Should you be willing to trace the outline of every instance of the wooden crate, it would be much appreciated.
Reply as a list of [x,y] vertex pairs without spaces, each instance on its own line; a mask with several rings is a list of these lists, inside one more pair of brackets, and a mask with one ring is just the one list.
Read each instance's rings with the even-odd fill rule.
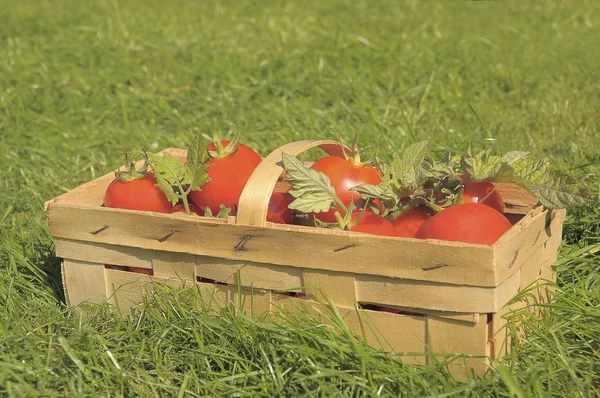
[[[265,221],[269,198],[282,174],[280,163],[282,152],[296,155],[317,146],[332,154],[340,154],[340,147],[331,141],[302,141],[283,146],[266,157],[250,179],[240,199],[237,217],[218,219],[103,208],[103,195],[114,174],[110,173],[48,202],[50,233],[54,236],[57,256],[63,258],[63,281],[69,306],[75,306],[84,301],[112,303],[119,311],[127,311],[152,289],[155,281],[177,286],[187,283],[196,284],[199,290],[219,306],[242,302],[245,309],[257,313],[276,313],[280,308],[291,309],[301,306],[323,311],[323,296],[331,299],[350,328],[375,346],[404,353],[454,353],[474,356],[451,365],[452,372],[482,374],[489,359],[509,349],[503,328],[507,302],[521,290],[541,279],[554,280],[552,265],[556,259],[565,211],[544,209],[529,193],[510,184],[498,184],[497,188],[505,199],[507,214],[514,226],[492,246],[377,236],[303,226],[271,224]],[[152,269],[153,276],[105,268],[106,264]],[[426,355],[405,356],[408,362],[422,363],[430,360]],[[179,149],[167,149],[183,162],[186,153]],[[376,310],[378,306],[392,307],[397,313]],[[289,289],[300,293],[294,295],[281,294]]]

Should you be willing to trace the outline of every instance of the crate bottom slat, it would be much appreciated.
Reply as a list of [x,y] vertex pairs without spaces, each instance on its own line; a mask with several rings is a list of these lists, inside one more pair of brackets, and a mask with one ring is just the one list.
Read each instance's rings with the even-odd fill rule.
[[[480,375],[487,369],[488,357],[494,358],[507,352],[510,342],[505,339],[506,312],[519,308],[520,304],[504,307],[495,313],[457,313],[405,307],[394,307],[397,313],[376,310],[382,303],[374,303],[371,307],[366,303],[356,302],[355,306],[342,287],[339,293],[347,296],[337,297],[336,308],[349,329],[374,347],[399,353],[407,363],[420,364],[429,363],[431,354],[443,362],[446,354],[463,354],[471,357],[454,359],[447,367],[452,373],[459,376],[469,373]],[[64,259],[63,266],[65,288],[69,304],[75,306],[84,301],[100,303],[107,301],[119,312],[127,313],[156,288],[156,282],[175,288],[194,285],[202,297],[204,303],[214,310],[233,305],[246,313],[259,314],[269,313],[276,317],[280,310],[310,310],[323,322],[331,308],[323,304],[323,295],[309,294],[300,298],[282,294],[267,289],[239,287],[232,283],[228,284],[211,282],[206,277],[197,282],[195,275],[199,265],[189,261],[192,257],[155,254],[152,263],[156,271],[164,266],[164,275],[150,276],[138,273],[106,268],[103,263]],[[551,258],[527,273],[527,278],[519,278],[522,282],[533,278],[532,284],[539,281],[542,275],[553,277],[550,265],[555,261]],[[340,282],[334,275],[328,283]],[[543,299],[541,292],[536,298]],[[343,306],[338,303],[347,300]],[[84,288],[81,281],[86,281]]]

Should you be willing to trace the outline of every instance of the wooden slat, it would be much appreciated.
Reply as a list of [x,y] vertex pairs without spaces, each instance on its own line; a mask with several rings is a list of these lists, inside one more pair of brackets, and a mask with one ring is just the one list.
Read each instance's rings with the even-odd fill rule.
[[237,222],[242,225],[265,227],[270,197],[275,187],[277,181],[283,172],[282,161],[282,154],[285,153],[294,156],[298,155],[313,148],[319,147],[331,155],[338,156],[344,156],[344,149],[349,149],[332,140],[305,140],[286,144],[272,151],[258,166],[253,172],[246,184],[240,196],[238,207]]
[[[404,355],[402,359],[409,363],[424,363],[424,355],[413,355],[417,353],[424,353],[425,341],[425,329],[426,317],[402,315],[351,308],[336,307],[341,318],[353,333],[365,339],[370,345],[385,350],[393,350]],[[279,295],[272,295],[273,311],[285,310],[290,311],[309,310],[316,314],[330,314],[330,315],[317,318],[326,324],[332,325],[326,319],[331,316],[332,309],[328,305],[315,301]]]
[[325,271],[307,271],[303,271],[303,285],[306,289],[307,294],[311,297],[327,298],[337,305],[343,307],[354,308],[357,304],[357,299],[355,285],[355,279],[353,274]]
[[245,288],[239,289],[235,286],[223,285],[217,285],[209,283],[205,283],[197,282],[196,285],[206,303],[212,302],[214,310],[227,306],[234,306],[239,309],[248,314],[252,314],[261,315],[270,313],[271,309],[271,292],[258,289]]
[[[427,335],[430,351],[434,353],[463,354],[479,356],[488,356],[488,327],[485,317],[480,317],[479,323],[473,324],[467,324],[453,320],[428,318],[427,323]],[[448,367],[451,372],[455,375],[467,374],[472,371],[476,374],[480,375],[484,373],[486,368],[486,358],[461,358],[455,360]],[[443,360],[441,355],[438,360]]]
[[110,302],[118,312],[123,313],[130,312],[131,308],[143,302],[144,296],[154,291],[156,287],[156,283],[160,283],[177,289],[185,286],[189,286],[190,282],[176,278],[170,278],[152,277],[142,274],[117,270],[105,269],[106,279],[106,284]]
[[[55,237],[113,244],[125,243],[129,246],[157,250],[178,252],[255,262],[362,274],[383,275],[393,277],[479,286],[496,286],[493,265],[493,251],[489,246],[400,238],[383,237],[352,233],[333,233],[329,230],[295,226],[285,226],[290,230],[231,225],[198,217],[186,219],[169,215],[90,207],[75,207],[68,205],[54,204],[49,207],[51,234]],[[440,264],[445,265],[434,269],[430,268]],[[100,233],[91,233],[104,228]]]
[[497,272],[496,280],[504,280],[514,272],[525,264],[539,248],[543,247],[546,241],[555,234],[561,234],[561,226],[564,219],[564,211],[558,210],[540,212],[532,217],[527,216],[517,224],[501,238],[493,247],[495,268]]
[[538,204],[538,199],[526,190],[512,183],[494,183],[494,185],[502,197],[505,203],[505,207],[504,212],[511,214],[525,214]]
[[103,264],[65,259],[62,266],[63,277],[63,281],[68,305],[74,307],[85,301],[93,303],[104,303],[107,299],[107,290],[105,282],[105,270]]
[[[450,319],[455,320],[461,322],[471,323],[475,323],[479,322],[480,314],[478,313],[453,312],[449,311],[442,311],[419,308],[415,308],[396,306],[388,306],[388,308],[393,309],[399,310],[399,314],[412,315],[416,315],[414,314],[430,317],[445,319]],[[368,303],[362,302],[359,304],[378,304],[376,303]]]
[[233,285],[238,284],[237,275],[239,270],[240,276],[240,282],[242,286],[259,288],[282,291],[292,289],[299,289],[302,285],[302,273],[303,269],[299,268],[255,263],[245,261],[222,259],[214,257],[204,256],[196,256],[196,276]]
[[87,242],[58,238],[54,239],[57,257],[68,259],[106,264],[146,268],[152,268],[152,259],[153,251],[134,247],[114,245],[92,242]]
[[154,251],[152,263],[153,271],[154,276],[169,278],[176,278],[194,281],[196,280],[195,269],[195,256],[183,253],[179,253],[159,251]]
[[519,288],[520,276],[518,271],[500,286],[496,288],[478,287],[407,280],[392,280],[378,276],[356,275],[356,292],[358,301],[363,302],[441,311],[478,313],[495,312],[517,293]]

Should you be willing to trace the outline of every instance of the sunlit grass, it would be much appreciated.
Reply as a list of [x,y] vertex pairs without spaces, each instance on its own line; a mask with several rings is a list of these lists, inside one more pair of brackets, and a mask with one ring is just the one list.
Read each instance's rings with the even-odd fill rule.
[[524,331],[511,354],[480,380],[455,380],[440,366],[416,367],[362,344],[339,328],[324,327],[307,313],[279,320],[279,325],[250,317],[204,311],[193,289],[181,292],[163,291],[131,318],[118,317],[101,306],[89,306],[77,314],[64,308],[58,264],[43,209],[43,202],[118,167],[123,150],[142,147],[153,149],[186,146],[192,133],[219,131],[225,136],[239,129],[245,142],[264,154],[293,139],[336,138],[335,128],[347,140],[357,131],[362,146],[382,137],[382,156],[388,156],[417,140],[428,138],[437,146],[462,150],[469,139],[479,145],[494,139],[500,149],[530,150],[583,179],[599,193],[598,93],[600,89],[599,10],[595,1],[546,2],[278,2],[258,3],[246,1],[193,2],[175,1],[39,2],[10,0],[0,8],[0,323],[0,394],[12,396],[218,396],[223,395],[274,396],[318,395],[325,396],[600,396],[600,283],[600,204],[596,203],[569,212],[559,259],[556,292],[538,315],[521,312],[512,313],[512,326]]

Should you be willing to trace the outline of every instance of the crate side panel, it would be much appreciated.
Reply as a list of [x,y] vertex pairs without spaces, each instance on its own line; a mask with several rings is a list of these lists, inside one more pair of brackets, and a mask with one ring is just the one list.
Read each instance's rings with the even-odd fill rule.
[[[402,315],[335,306],[336,311],[352,333],[362,338],[373,347],[388,351],[392,350],[403,355],[402,359],[408,363],[424,363],[425,339],[425,330],[426,318],[419,316]],[[278,295],[273,295],[273,311],[309,311],[315,315],[317,320],[323,323],[337,328],[331,319],[333,310],[329,305],[314,301]]]
[[518,273],[496,288],[466,286],[419,281],[405,280],[366,275],[356,275],[356,285],[357,301],[362,302],[430,310],[470,313],[495,312],[498,308],[498,302],[504,299],[506,295],[514,295],[518,292],[519,284]]
[[208,283],[196,282],[198,290],[202,296],[204,303],[212,309],[216,311],[226,307],[241,309],[245,314],[265,315],[270,313],[271,309],[271,292],[259,289],[245,288],[241,288],[231,285],[221,285]]
[[327,271],[313,271],[305,270],[303,273],[303,286],[310,298],[329,299],[338,306],[350,308],[354,308],[357,304],[357,300],[355,284],[355,278],[353,274]]
[[147,275],[131,272],[127,272],[118,270],[106,269],[106,280],[110,303],[119,313],[126,313],[130,311],[132,307],[136,306],[144,301],[144,297],[153,292],[156,288],[156,282],[163,284],[172,288],[178,289],[190,285],[190,281],[185,281],[178,278],[170,278],[152,277]]
[[50,206],[50,229],[53,236],[58,237],[113,244],[121,242],[123,236],[128,236],[128,246],[157,250],[188,253],[229,259],[360,274],[383,275],[392,277],[481,286],[495,286],[493,263],[493,252],[491,247],[450,242],[436,242],[402,238],[391,238],[349,233],[324,233],[315,228],[293,229],[261,228],[233,225],[210,221],[140,212],[118,211],[114,209],[69,207],[58,205]]
[[[458,312],[431,310],[419,308],[414,308],[394,306],[383,306],[383,308],[390,309],[386,312],[391,312],[395,311],[399,314],[422,316],[433,317],[456,320],[456,321],[468,323],[478,323],[480,314],[478,313]],[[366,303],[360,302],[360,304],[376,304],[374,303]]]
[[429,348],[433,355],[440,354],[450,354],[450,356],[438,355],[438,360],[442,362],[451,358],[455,354],[462,354],[478,356],[474,358],[462,358],[452,359],[448,367],[451,373],[455,375],[463,375],[473,373],[477,375],[483,374],[487,367],[488,345],[488,340],[489,332],[486,317],[480,317],[476,324],[468,324],[461,322],[447,319],[431,318],[427,319],[427,328]]
[[105,270],[103,264],[67,259],[65,259],[62,266],[64,286],[68,305],[74,307],[85,301],[96,303],[102,303],[107,301],[107,292],[105,278]]
[[54,239],[57,257],[68,259],[106,264],[136,267],[143,268],[152,268],[151,264],[153,251],[134,247],[114,245],[92,242],[79,241],[59,238]]
[[504,212],[511,214],[527,214],[539,201],[538,199],[526,190],[519,186],[512,183],[493,183],[496,189],[502,197],[505,203],[505,207]]
[[239,281],[241,286],[259,288],[282,291],[292,289],[299,289],[302,285],[302,269],[300,268],[255,263],[247,261],[223,259],[214,257],[204,256],[196,256],[196,275],[199,277],[233,285],[237,284],[238,280],[238,271],[240,276]]
[[[545,248],[545,243],[557,235],[562,235],[562,225],[566,213],[562,210],[548,210],[537,214],[532,217],[527,216],[513,227],[513,228],[494,245],[494,262],[497,273],[497,281],[500,282],[505,280],[530,260],[534,254],[541,248]],[[556,253],[550,253],[552,256]]]
[[194,281],[196,280],[195,269],[195,256],[189,254],[172,252],[158,251],[154,251],[152,261],[153,275],[155,276],[169,278],[175,278]]

